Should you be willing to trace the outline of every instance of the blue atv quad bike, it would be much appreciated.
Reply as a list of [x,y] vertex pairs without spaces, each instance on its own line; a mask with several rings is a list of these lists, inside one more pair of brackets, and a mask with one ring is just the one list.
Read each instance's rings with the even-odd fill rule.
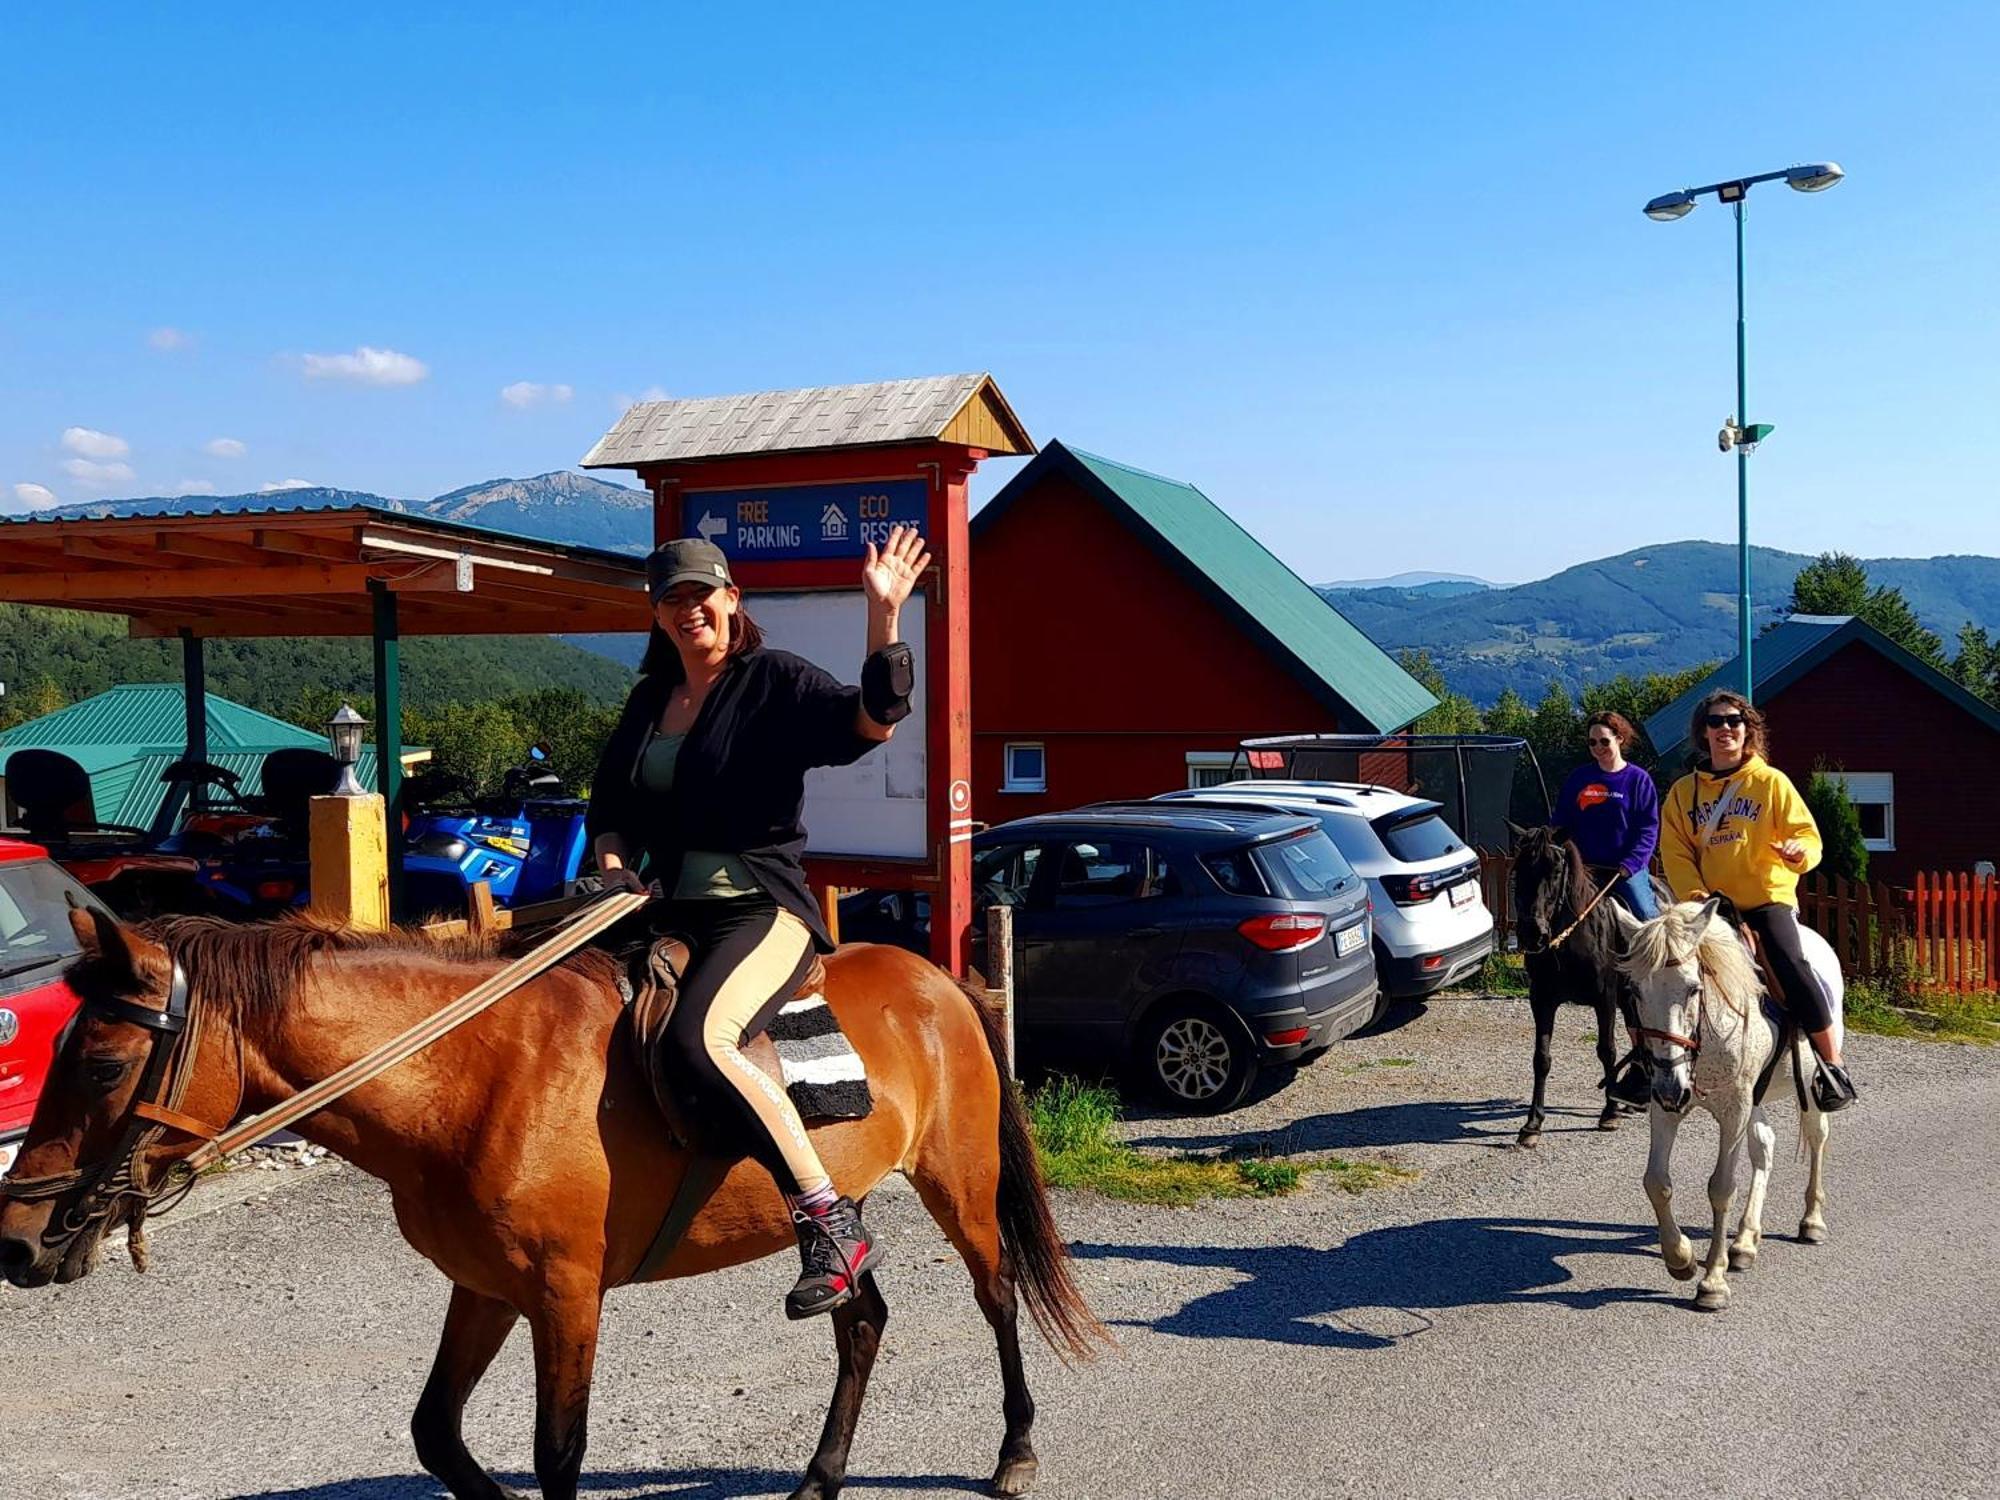
[[405,828],[404,899],[411,919],[463,915],[472,883],[485,880],[497,905],[512,908],[575,893],[586,850],[585,799],[567,796],[561,779],[548,764],[548,747],[538,744],[530,748],[530,762],[507,770],[498,795],[477,798],[462,778],[448,772],[427,772],[404,783]]

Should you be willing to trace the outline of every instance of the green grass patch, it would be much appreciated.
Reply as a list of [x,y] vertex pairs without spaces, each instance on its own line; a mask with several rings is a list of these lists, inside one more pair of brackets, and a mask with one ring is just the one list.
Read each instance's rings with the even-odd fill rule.
[[1327,1156],[1289,1157],[1266,1151],[1216,1154],[1141,1151],[1118,1139],[1114,1130],[1122,1106],[1114,1089],[1058,1075],[1026,1096],[1045,1179],[1052,1186],[1092,1192],[1123,1201],[1185,1206],[1208,1199],[1277,1197],[1300,1190],[1308,1175],[1322,1175],[1343,1191],[1359,1193],[1417,1175],[1404,1167]]
[[1521,955],[1497,952],[1488,956],[1478,971],[1450,988],[1446,993],[1514,997],[1526,997],[1530,991]]
[[1887,981],[1853,980],[1845,987],[1844,1018],[1848,1028],[1873,1034],[1990,1045],[2000,1041],[2000,996],[1989,994],[1962,995],[1900,984],[1893,977]]

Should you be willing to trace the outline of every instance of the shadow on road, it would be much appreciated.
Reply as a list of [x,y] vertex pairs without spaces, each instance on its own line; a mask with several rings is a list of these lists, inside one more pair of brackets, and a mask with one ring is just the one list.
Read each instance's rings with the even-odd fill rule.
[[[615,1493],[623,1500],[748,1500],[752,1497],[789,1496],[799,1483],[802,1471],[755,1468],[701,1468],[678,1470],[614,1470],[581,1475],[578,1486],[583,1494]],[[234,1500],[444,1500],[445,1490],[425,1475],[381,1476],[334,1481],[301,1488],[244,1492]],[[874,1477],[850,1474],[845,1486],[849,1490],[896,1487],[929,1489],[945,1493],[987,1494],[986,1482],[958,1476],[894,1475]],[[494,1477],[530,1496],[539,1494],[532,1474],[500,1473]]]
[[1563,1262],[1569,1256],[1610,1254],[1640,1262],[1654,1260],[1655,1231],[1650,1227],[1537,1219],[1476,1218],[1434,1221],[1365,1232],[1328,1251],[1300,1246],[1159,1246],[1080,1244],[1072,1248],[1079,1259],[1133,1261],[1231,1272],[1245,1280],[1194,1299],[1166,1316],[1123,1323],[1193,1338],[1241,1338],[1295,1345],[1356,1350],[1387,1349],[1433,1325],[1429,1314],[1442,1309],[1511,1303],[1544,1304],[1587,1310],[1618,1303],[1675,1301],[1658,1264],[1633,1266],[1631,1279],[1650,1287],[1575,1288],[1575,1273]]
[[[1480,1101],[1418,1101],[1342,1111],[1303,1118],[1275,1128],[1230,1130],[1218,1129],[1209,1134],[1152,1136],[1133,1140],[1133,1145],[1186,1150],[1220,1149],[1286,1154],[1360,1147],[1462,1144],[1511,1149],[1527,1108],[1519,1099],[1495,1099]],[[1552,1107],[1551,1120],[1570,1115],[1591,1122],[1571,1128],[1594,1132],[1595,1115]],[[1548,1134],[1564,1133],[1564,1127],[1551,1125]]]

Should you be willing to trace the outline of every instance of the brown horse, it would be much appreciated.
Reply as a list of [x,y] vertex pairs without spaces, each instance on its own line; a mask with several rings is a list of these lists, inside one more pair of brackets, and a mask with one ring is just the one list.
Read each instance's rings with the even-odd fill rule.
[[[537,1387],[534,1469],[544,1497],[574,1500],[584,1452],[588,1401],[603,1295],[634,1276],[690,1159],[670,1141],[625,1039],[611,961],[588,952],[547,973],[448,1036],[302,1122],[299,1132],[389,1184],[400,1232],[454,1283],[440,1346],[411,1424],[419,1460],[460,1500],[509,1496],[465,1448],[460,1419],[469,1394],[521,1316],[532,1328]],[[81,910],[72,916],[85,951],[69,977],[84,1006],[62,1042],[0,1211],[0,1274],[22,1288],[77,1279],[93,1267],[106,1228],[142,1216],[200,1134],[289,1097],[433,1012],[500,966],[490,952],[444,947],[417,934],[361,935],[296,920],[243,927],[184,917],[138,930]],[[1006,1425],[993,1490],[1022,1494],[1038,1469],[1017,1332],[1016,1278],[1035,1322],[1058,1352],[1086,1358],[1103,1333],[1080,1295],[1046,1200],[1024,1114],[998,1063],[1001,1043],[989,1012],[936,966],[896,949],[856,945],[828,960],[826,996],[870,1074],[876,1105],[868,1118],[821,1127],[816,1143],[840,1190],[859,1199],[891,1172],[904,1172],[969,1269],[975,1298],[998,1340]],[[680,1278],[747,1262],[794,1245],[786,1208],[762,1167],[737,1163],[658,1274]],[[887,1312],[873,1275],[832,1319],[840,1370],[818,1448],[793,1500],[836,1495]]]

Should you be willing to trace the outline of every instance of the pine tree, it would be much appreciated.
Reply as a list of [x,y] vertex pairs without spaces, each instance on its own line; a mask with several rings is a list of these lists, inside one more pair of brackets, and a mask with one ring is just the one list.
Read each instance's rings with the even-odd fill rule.
[[1410,732],[1420,734],[1479,734],[1484,727],[1480,711],[1470,698],[1452,691],[1427,651],[1405,649],[1398,657],[1399,665],[1438,700],[1437,705],[1410,724]]
[[1985,629],[1968,620],[1961,628],[1958,637],[1958,655],[1949,674],[1965,689],[1990,703],[2000,706],[2000,643],[1990,638]]
[[1818,827],[1824,850],[1819,869],[1827,875],[1858,881],[1867,880],[1868,855],[1857,810],[1842,780],[1827,771],[1822,763],[1817,763],[1801,793]]
[[1836,551],[1821,554],[1797,573],[1793,583],[1790,613],[1818,615],[1857,615],[1863,613],[1869,597],[1869,582],[1865,567],[1860,560],[1851,555]]

